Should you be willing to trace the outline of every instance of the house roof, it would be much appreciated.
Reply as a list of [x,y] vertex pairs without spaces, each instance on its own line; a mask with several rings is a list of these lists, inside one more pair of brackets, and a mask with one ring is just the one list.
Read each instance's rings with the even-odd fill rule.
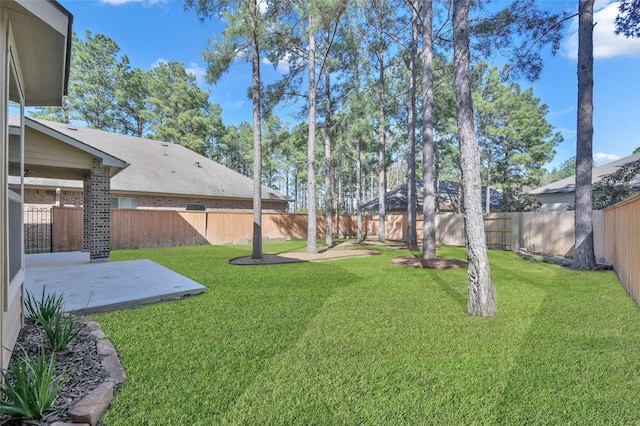
[[[595,168],[592,171],[592,184],[594,184],[604,177],[613,173],[623,166],[636,161],[640,161],[640,153],[636,153],[631,155]],[[563,179],[535,189],[529,192],[530,195],[534,195],[560,193],[570,193],[575,192],[575,175]],[[630,183],[633,188],[640,190],[640,173],[634,177]]]
[[73,15],[56,1],[9,0],[2,0],[3,5],[7,8],[19,62],[25,84],[25,90],[24,97],[26,106],[38,106],[61,105],[63,96],[66,92],[69,74],[72,31]]
[[[445,181],[439,181],[438,201],[440,210],[453,210],[457,208],[458,202],[458,190],[459,182]],[[404,183],[387,192],[386,197],[386,205],[387,209],[396,211],[401,210],[407,211],[407,183]],[[502,192],[493,188],[491,192],[491,210],[500,210],[502,201]],[[379,199],[377,197],[368,201],[362,205],[361,209],[367,211],[378,211]],[[422,203],[422,183],[418,181],[416,190],[418,197],[418,203]],[[482,186],[482,198],[483,208],[486,198],[486,186]]]
[[[161,194],[170,195],[224,198],[253,199],[253,180],[195,152],[181,145],[154,140],[113,133],[61,123],[29,118],[25,124],[34,127],[43,126],[61,139],[68,138],[126,162],[130,165],[111,178],[111,190],[121,192]],[[261,199],[286,202],[288,197],[263,185]],[[41,186],[51,186],[41,180],[26,183]],[[60,179],[60,187],[69,187]]]
[[[81,180],[88,170],[91,163],[91,158],[99,158],[104,165],[110,166],[111,178],[128,165],[126,161],[62,134],[47,126],[35,120],[25,117],[24,122],[25,127],[50,137],[54,140],[46,145],[46,150],[41,146],[30,146],[33,141],[26,132],[24,154],[25,176],[30,177],[42,175],[52,178],[63,178],[74,179],[70,175],[77,174]],[[58,144],[64,144],[64,147],[68,146],[87,154],[88,161],[87,170],[68,170],[69,165],[60,161],[55,166],[51,166],[49,161],[44,161],[53,157],[53,152],[60,153],[64,148]],[[20,117],[10,113],[9,118],[10,130],[20,128]],[[79,166],[75,162],[74,167]]]

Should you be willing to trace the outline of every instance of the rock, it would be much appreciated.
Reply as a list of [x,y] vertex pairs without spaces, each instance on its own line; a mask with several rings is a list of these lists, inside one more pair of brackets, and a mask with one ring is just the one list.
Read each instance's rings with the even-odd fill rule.
[[117,354],[115,353],[105,357],[102,362],[103,369],[107,371],[109,377],[106,379],[115,384],[123,384],[126,380],[126,374]]
[[97,351],[99,355],[104,356],[108,356],[116,353],[116,350],[114,346],[108,339],[105,338],[103,339],[98,340],[97,345]]
[[101,384],[86,396],[69,412],[69,416],[77,422],[81,422],[88,423],[93,426],[99,421],[101,417],[108,407],[113,397],[114,384],[108,381]]

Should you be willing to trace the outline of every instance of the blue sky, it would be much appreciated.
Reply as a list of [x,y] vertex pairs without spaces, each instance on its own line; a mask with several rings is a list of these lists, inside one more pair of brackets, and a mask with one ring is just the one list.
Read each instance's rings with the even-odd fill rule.
[[[74,16],[74,29],[82,39],[86,30],[107,35],[115,41],[129,58],[132,66],[147,70],[162,60],[183,62],[187,70],[197,76],[202,88],[209,91],[211,101],[222,105],[224,124],[236,124],[242,121],[251,121],[251,104],[247,97],[247,89],[250,84],[250,67],[246,64],[238,63],[215,85],[206,85],[204,78],[206,65],[200,56],[207,47],[207,40],[215,33],[221,31],[223,23],[216,21],[200,22],[193,11],[184,11],[183,2],[176,0],[59,0]],[[631,154],[640,144],[640,39],[628,39],[613,34],[613,20],[617,14],[617,3],[610,0],[596,0],[594,39],[595,77],[594,100],[594,134],[593,149],[595,162],[599,165]],[[551,169],[575,154],[577,87],[577,19],[568,26],[559,53],[555,56],[547,55],[541,79],[533,83],[521,82],[523,87],[533,86],[535,95],[549,106],[548,120],[566,139],[557,149],[556,158],[546,166]],[[577,11],[577,1],[539,1],[544,6],[559,10]],[[278,77],[279,73],[265,60],[261,70],[265,81]],[[292,117],[282,116],[285,121],[294,121]]]

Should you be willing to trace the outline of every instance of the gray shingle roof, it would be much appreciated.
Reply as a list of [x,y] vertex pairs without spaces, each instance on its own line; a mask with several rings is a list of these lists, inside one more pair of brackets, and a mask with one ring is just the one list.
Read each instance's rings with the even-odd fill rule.
[[[66,124],[29,118],[53,130],[125,161],[130,164],[111,179],[111,191],[207,197],[217,197],[247,199],[253,199],[253,180],[180,145],[166,142],[113,133]],[[263,185],[262,192],[262,200],[287,201],[288,197]]]
[[[457,209],[458,199],[458,182],[444,180],[439,182],[438,202],[441,210]],[[406,211],[407,207],[407,195],[408,191],[406,182],[386,192],[386,208],[391,211]],[[502,208],[502,190],[491,189],[491,210],[499,210]],[[379,201],[378,196],[376,198],[369,200],[362,205],[361,209],[365,211],[378,211]],[[419,206],[422,202],[422,182],[418,180],[416,190]],[[486,186],[482,186],[481,196],[483,209],[486,198]]]
[[[594,184],[604,177],[613,173],[621,167],[627,164],[640,160],[640,153],[636,153],[604,165],[597,167],[592,170],[592,184]],[[532,195],[556,193],[564,193],[575,192],[575,175],[563,179],[535,189],[528,193]],[[640,173],[631,181],[632,188],[636,189],[640,189]]]

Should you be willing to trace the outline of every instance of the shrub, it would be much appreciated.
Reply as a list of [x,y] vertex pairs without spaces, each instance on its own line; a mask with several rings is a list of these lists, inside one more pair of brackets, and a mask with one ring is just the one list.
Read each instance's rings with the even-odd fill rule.
[[59,311],[46,321],[41,318],[37,321],[42,325],[51,346],[54,351],[64,350],[71,341],[73,339],[77,336],[80,330],[80,325],[77,319],[71,315],[65,315],[63,312]]
[[39,418],[51,406],[60,390],[71,374],[67,373],[55,375],[55,354],[52,354],[48,362],[46,360],[44,349],[40,349],[39,356],[34,359],[21,347],[22,352],[8,369],[3,369],[1,373],[4,380],[0,387],[0,391],[4,395],[4,399],[0,401],[0,412],[5,413],[13,417],[27,419]]
[[26,291],[25,306],[25,322],[32,325],[49,322],[55,315],[64,311],[64,303],[61,295],[59,296],[54,293],[49,295],[45,295],[45,288],[43,287],[41,299],[35,301],[30,292]]

